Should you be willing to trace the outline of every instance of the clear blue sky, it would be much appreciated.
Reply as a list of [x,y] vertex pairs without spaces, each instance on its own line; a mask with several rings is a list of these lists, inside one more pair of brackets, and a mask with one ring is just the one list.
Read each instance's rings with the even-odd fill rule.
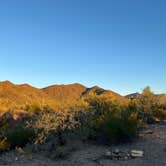
[[158,92],[166,92],[166,0],[0,0],[0,80],[10,80],[18,84],[26,82],[38,87],[43,87],[52,84],[65,84],[77,82],[90,86],[97,85],[116,91],[122,94],[126,94],[140,90],[147,85],[150,85],[153,91]]

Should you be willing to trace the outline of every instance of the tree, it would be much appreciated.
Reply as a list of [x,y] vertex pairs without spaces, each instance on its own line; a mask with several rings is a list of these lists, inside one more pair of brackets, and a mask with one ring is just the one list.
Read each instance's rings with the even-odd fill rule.
[[146,112],[147,112],[151,113],[154,105],[155,105],[156,101],[155,103],[155,96],[153,92],[151,90],[149,86],[145,87],[142,93],[138,99],[141,111]]

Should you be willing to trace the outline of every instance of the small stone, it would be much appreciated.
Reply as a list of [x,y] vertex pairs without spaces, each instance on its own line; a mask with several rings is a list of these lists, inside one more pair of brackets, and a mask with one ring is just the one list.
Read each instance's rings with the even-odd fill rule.
[[134,157],[143,157],[144,152],[142,151],[136,150],[132,150],[131,152],[131,156]]
[[16,148],[16,151],[20,153],[21,154],[25,154],[25,151],[20,147]]
[[126,156],[125,155],[124,160],[128,160],[128,157]]
[[120,151],[119,149],[115,149],[114,153],[118,154]]
[[155,133],[151,130],[147,130],[142,133],[144,134],[151,134]]
[[111,157],[111,152],[109,151],[108,150],[105,154],[106,157]]
[[18,161],[18,157],[17,158],[16,156],[15,161]]
[[126,156],[127,155],[129,157],[130,157],[130,153],[127,152]]

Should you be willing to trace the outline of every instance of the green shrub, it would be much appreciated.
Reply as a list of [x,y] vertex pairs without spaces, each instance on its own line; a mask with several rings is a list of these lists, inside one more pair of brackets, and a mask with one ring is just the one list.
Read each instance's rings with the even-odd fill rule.
[[[123,106],[118,105],[116,101],[114,101],[110,100],[110,98],[95,96],[87,100],[89,103],[90,107],[89,111],[84,112],[81,119],[81,127],[82,135],[87,135],[87,138],[99,139],[103,140],[107,142],[118,142],[129,141],[134,137],[135,137],[137,133],[137,129],[139,122],[137,119],[137,110],[135,107],[135,105]],[[88,132],[89,136],[87,134]]]
[[32,141],[35,135],[34,136],[34,131],[32,129],[28,128],[27,128],[24,126],[18,125],[20,126],[11,127],[7,129],[6,133],[6,137],[8,142],[11,146],[11,148],[18,147],[22,147],[26,145],[27,143]]
[[31,141],[34,137],[34,133],[32,128],[28,128],[26,125],[26,121],[29,120],[30,117],[28,117],[25,119],[19,122],[20,121],[14,121],[12,114],[10,112],[5,114],[1,117],[0,124],[0,134],[1,146],[2,144],[6,145],[10,145],[8,147],[10,146],[10,148],[15,148],[17,146],[23,146],[27,143]]
[[97,131],[98,129],[99,136],[106,137],[104,138],[110,142],[122,142],[131,141],[133,137],[135,137],[137,133],[137,129],[138,123],[136,116],[129,110],[125,109],[126,110],[121,110],[118,112],[110,112],[104,116],[102,120],[100,121],[98,125],[99,125]]

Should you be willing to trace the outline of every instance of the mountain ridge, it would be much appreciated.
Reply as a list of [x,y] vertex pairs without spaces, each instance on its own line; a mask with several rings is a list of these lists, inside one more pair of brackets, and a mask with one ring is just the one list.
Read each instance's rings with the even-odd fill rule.
[[[86,98],[92,95],[100,95],[104,96],[109,97],[112,99],[116,100],[121,103],[126,103],[131,99],[137,98],[140,94],[139,93],[135,93],[124,96],[121,95],[113,91],[104,89],[98,86],[94,86],[89,88],[79,83],[68,84],[52,85],[42,88],[38,88],[34,87],[29,84],[25,83],[26,84],[15,84],[9,81],[4,81],[0,82],[0,110],[6,108],[8,109],[18,107],[24,107],[27,105],[39,104],[40,105],[48,105],[52,107],[53,108],[55,108],[67,105],[67,104],[71,104],[83,98]],[[166,94],[160,94],[156,96],[163,104],[166,100]]]
[[79,83],[70,84],[52,85],[42,88],[37,88],[30,85],[26,83],[27,84],[15,84],[9,81],[3,81],[1,82],[0,83],[0,109],[4,108],[2,107],[7,107],[7,108],[19,106],[32,105],[33,103],[37,103],[45,105],[49,105],[53,107],[57,106],[58,105],[63,105],[71,103],[80,99],[83,97],[87,97],[91,94],[100,95],[106,95],[110,97],[113,97],[118,100],[120,99],[122,100],[126,100],[124,97],[117,93],[110,90],[106,90],[100,87],[96,86],[89,88]]

